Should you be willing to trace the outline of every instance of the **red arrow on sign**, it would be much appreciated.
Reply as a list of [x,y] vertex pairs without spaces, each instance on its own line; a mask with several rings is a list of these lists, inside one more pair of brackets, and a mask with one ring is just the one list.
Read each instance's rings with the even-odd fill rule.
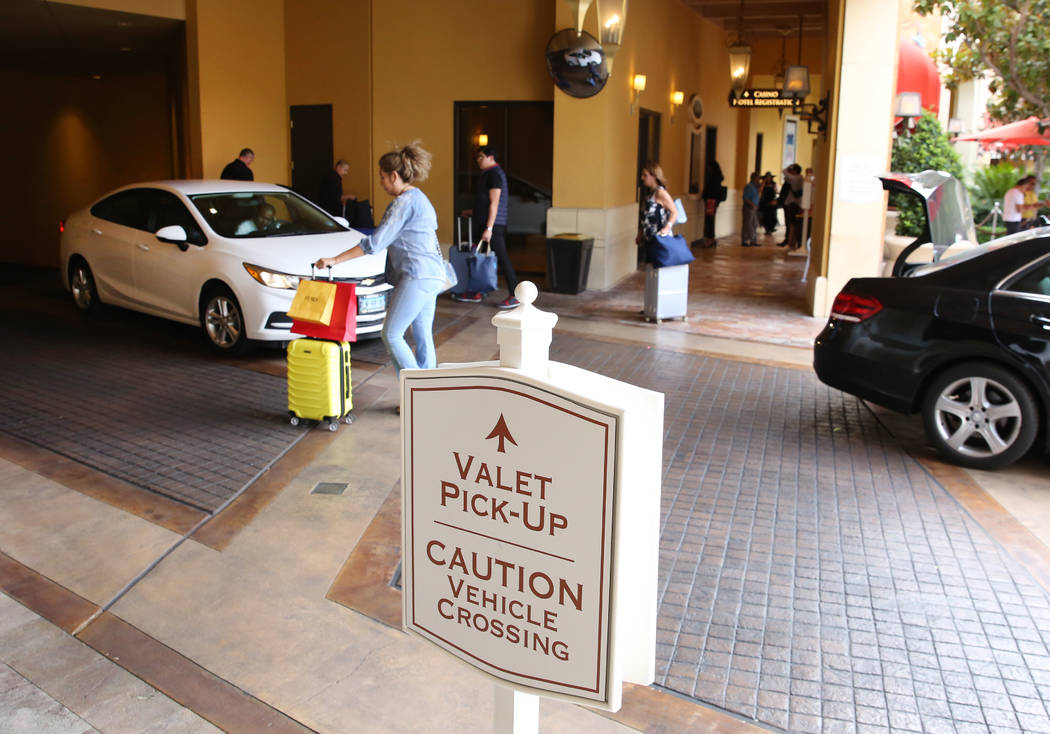
[[499,444],[497,451],[500,453],[505,453],[505,441],[509,441],[513,445],[517,445],[507,427],[503,414],[501,413],[500,417],[492,430],[486,439],[498,438]]

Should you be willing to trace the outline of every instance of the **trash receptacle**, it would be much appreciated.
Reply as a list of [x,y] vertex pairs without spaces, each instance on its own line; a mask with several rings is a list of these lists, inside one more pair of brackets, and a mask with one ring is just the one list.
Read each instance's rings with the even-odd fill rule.
[[578,294],[586,289],[594,238],[576,233],[564,233],[551,236],[547,240],[547,271],[548,289],[557,293]]

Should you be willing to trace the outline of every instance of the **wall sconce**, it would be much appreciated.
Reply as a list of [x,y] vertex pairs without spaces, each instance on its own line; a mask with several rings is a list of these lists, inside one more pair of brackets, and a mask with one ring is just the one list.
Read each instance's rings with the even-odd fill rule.
[[672,91],[670,98],[671,100],[671,117],[672,123],[678,107],[684,103],[684,92],[678,90]]
[[826,137],[827,126],[830,104],[830,92],[829,92],[815,104],[801,104],[796,101],[799,118],[807,122],[807,129],[810,135],[814,133],[813,124],[817,124],[817,132]]
[[785,96],[798,100],[804,99],[811,91],[808,67],[804,65],[794,65],[788,67],[785,72],[784,83],[782,90]]
[[591,4],[592,0],[565,0],[575,21],[575,25],[577,36],[582,35],[584,20],[588,9]]
[[895,117],[904,119],[904,132],[910,131],[914,126],[914,119],[922,115],[922,110],[921,93],[904,91],[898,94],[895,101],[894,110]]
[[480,133],[477,137],[477,142],[478,146],[484,146],[488,145],[488,134]]
[[595,0],[599,21],[600,41],[606,61],[606,68],[611,76],[613,64],[613,57],[622,45],[623,35],[626,20],[627,0]]
[[647,78],[642,74],[634,74],[631,85],[633,90],[632,101],[630,107],[631,114],[633,114],[636,108],[639,98],[641,92],[645,90]]
[[922,112],[921,103],[921,94],[918,92],[902,92],[897,95],[895,103],[895,116],[905,118],[913,118],[921,116]]

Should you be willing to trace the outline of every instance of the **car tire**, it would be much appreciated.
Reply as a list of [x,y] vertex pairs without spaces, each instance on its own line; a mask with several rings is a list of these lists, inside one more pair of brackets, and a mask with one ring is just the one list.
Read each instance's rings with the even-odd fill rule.
[[97,313],[100,305],[96,284],[90,267],[84,259],[78,256],[69,265],[69,283],[74,305],[81,312],[87,314]]
[[205,337],[211,349],[218,354],[235,355],[245,352],[248,347],[243,312],[234,294],[226,286],[212,286],[204,294],[201,300],[200,321]]
[[976,469],[997,469],[1016,461],[1030,449],[1038,432],[1039,412],[1031,391],[1023,381],[1008,370],[990,363],[970,362],[947,369],[932,381],[923,401],[922,414],[927,436],[941,455],[949,462]]

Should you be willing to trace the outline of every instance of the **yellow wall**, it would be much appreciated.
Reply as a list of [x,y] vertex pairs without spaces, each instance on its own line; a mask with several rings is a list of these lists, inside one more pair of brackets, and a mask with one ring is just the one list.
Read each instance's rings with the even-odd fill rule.
[[[631,98],[630,80],[636,72],[647,75],[646,89],[639,96],[639,106],[661,113],[661,162],[673,196],[687,191],[690,127],[687,109],[684,105],[671,120],[671,91],[682,90],[687,104],[694,94],[700,94],[705,104],[704,124],[718,126],[718,159],[723,165],[729,187],[734,185],[733,165],[737,143],[737,113],[728,107],[728,57],[725,33],[676,0],[639,0],[629,5],[622,48],[615,54],[613,72],[604,90],[589,99],[574,99],[558,90],[555,95],[554,207],[603,208],[625,205],[635,200],[638,133],[638,115],[630,112]],[[558,28],[569,27],[573,22],[563,3],[558,3]],[[585,22],[585,30],[598,37],[596,13],[592,8]]]
[[[543,52],[554,28],[554,0],[459,0],[454,3],[441,3],[430,0],[373,0],[372,11],[373,114],[372,155],[374,159],[397,146],[419,138],[434,157],[430,179],[421,186],[438,211],[440,240],[451,241],[453,225],[454,102],[476,100],[551,100],[553,85],[543,64]],[[389,199],[378,186],[373,159],[370,196],[380,216]]]
[[112,189],[133,182],[169,178],[173,175],[172,164],[169,81],[164,73],[107,74],[97,81],[84,76],[0,70],[0,86],[15,104],[6,107],[0,132],[10,144],[5,147],[5,162],[10,180],[18,180],[18,185],[5,187],[4,210],[13,215],[6,218],[4,235],[0,240],[0,261],[52,268],[58,265],[59,221]]
[[811,272],[809,296],[815,315],[826,315],[837,292],[850,278],[879,275],[882,263],[886,197],[877,178],[889,167],[896,65],[885,60],[897,58],[897,5],[878,0],[837,0],[829,14],[830,42],[839,62],[828,67],[836,69],[836,77],[829,85],[832,90],[834,106],[832,128],[827,147],[829,189],[822,223],[815,233],[821,235],[820,249],[813,254],[821,269],[818,273]]
[[234,159],[243,147],[252,148],[257,156],[252,166],[256,181],[288,183],[289,136],[285,78],[284,0],[187,0],[187,32],[189,87],[189,125],[191,178],[218,178],[224,165]]
[[370,46],[371,0],[296,0],[285,4],[285,43],[287,86],[287,102],[288,106],[332,104],[333,160],[344,159],[350,164],[350,171],[343,183],[344,191],[368,198],[375,178],[375,157],[371,149],[371,51]]
[[843,49],[845,0],[830,0],[827,4],[827,33],[823,48],[823,67],[826,71],[822,80],[824,86],[830,96],[827,134],[819,140],[816,151],[815,169],[819,181],[828,182],[817,191],[814,203],[813,231],[811,235],[811,251],[809,269],[806,275],[807,289],[807,303],[812,314],[823,316],[828,299],[826,279],[828,268],[831,228],[830,219],[834,210],[834,185],[833,174],[837,159],[839,107],[840,101],[838,91]]

